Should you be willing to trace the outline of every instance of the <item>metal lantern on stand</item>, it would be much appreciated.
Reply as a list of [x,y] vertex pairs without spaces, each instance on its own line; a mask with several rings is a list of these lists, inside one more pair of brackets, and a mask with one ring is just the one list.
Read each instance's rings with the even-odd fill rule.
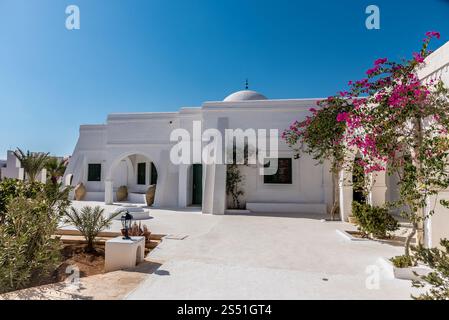
[[122,229],[123,227],[122,231],[123,235],[124,235],[123,240],[131,240],[131,238],[129,236],[129,230],[131,229],[132,225],[133,216],[130,214],[128,210],[124,211],[121,217]]

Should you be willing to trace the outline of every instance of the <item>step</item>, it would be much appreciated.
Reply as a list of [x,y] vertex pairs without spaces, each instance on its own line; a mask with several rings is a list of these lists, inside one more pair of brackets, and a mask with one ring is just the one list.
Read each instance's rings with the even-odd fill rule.
[[88,191],[83,199],[83,201],[104,201],[105,199],[104,192],[98,192]]
[[[64,244],[87,244],[87,242],[83,236],[71,235],[60,235],[62,236],[58,236],[57,235]],[[150,249],[154,249],[161,241],[162,240],[150,240],[150,242],[146,242],[145,247]],[[114,238],[104,237],[97,237],[95,243],[98,245],[104,245],[106,241],[113,239]]]
[[247,203],[246,208],[252,212],[259,213],[290,213],[313,214],[326,214],[327,208],[326,204],[316,203],[258,203],[252,202],[254,203]]
[[[77,236],[81,236],[81,234],[78,230],[74,229],[58,229],[55,233],[55,235]],[[118,232],[104,231],[98,234],[99,237],[108,238],[114,238],[122,235]],[[158,234],[154,234],[152,233],[150,237],[151,240],[161,240],[166,235]]]
[[144,193],[140,193],[130,192],[128,195],[128,201],[132,203],[146,204],[146,194]]
[[[120,206],[112,212],[110,213],[109,217],[118,212],[128,211],[133,217],[134,220],[143,220],[150,219],[150,211],[141,207],[131,206]],[[122,215],[123,214],[120,214],[116,216],[114,220],[120,220]]]

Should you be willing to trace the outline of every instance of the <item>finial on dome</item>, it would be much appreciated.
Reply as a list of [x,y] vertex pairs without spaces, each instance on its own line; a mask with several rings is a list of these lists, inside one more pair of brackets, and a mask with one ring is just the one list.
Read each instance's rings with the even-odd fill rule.
[[249,88],[249,82],[247,77],[245,84],[245,89],[248,90]]

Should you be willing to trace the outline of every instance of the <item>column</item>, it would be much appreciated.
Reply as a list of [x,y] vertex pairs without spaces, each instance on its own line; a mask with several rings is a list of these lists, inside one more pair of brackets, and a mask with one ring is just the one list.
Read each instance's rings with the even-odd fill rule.
[[104,191],[105,199],[105,204],[108,205],[112,205],[113,203],[113,181],[112,179],[108,179],[106,180],[105,181],[105,193]]

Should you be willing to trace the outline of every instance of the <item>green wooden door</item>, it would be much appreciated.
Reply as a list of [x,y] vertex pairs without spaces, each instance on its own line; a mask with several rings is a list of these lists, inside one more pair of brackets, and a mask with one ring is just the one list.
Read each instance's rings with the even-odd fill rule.
[[202,205],[202,176],[203,174],[202,169],[202,165],[200,164],[194,164],[192,170],[193,168],[192,181],[192,205]]

